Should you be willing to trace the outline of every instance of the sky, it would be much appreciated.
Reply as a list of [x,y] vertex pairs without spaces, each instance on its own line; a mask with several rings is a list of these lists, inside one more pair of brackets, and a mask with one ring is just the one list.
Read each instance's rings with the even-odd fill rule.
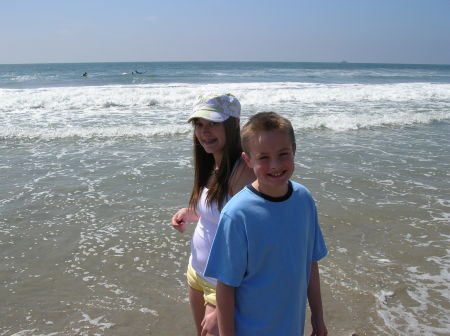
[[268,61],[394,63],[427,64],[450,64],[450,0],[226,0],[65,0],[0,0],[0,64],[88,62],[179,61]]

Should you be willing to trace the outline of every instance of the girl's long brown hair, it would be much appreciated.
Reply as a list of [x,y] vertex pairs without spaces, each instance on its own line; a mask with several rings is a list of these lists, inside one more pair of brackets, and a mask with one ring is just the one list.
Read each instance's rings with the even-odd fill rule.
[[[217,201],[219,210],[223,207],[229,194],[229,181],[233,172],[233,168],[235,163],[241,155],[242,151],[240,139],[239,119],[230,116],[224,123],[223,121],[225,133],[225,144],[223,150],[223,155],[220,166],[214,178],[212,186],[209,188],[206,200],[209,207],[215,201]],[[189,203],[189,208],[196,209],[198,201],[204,188],[206,187],[209,179],[214,170],[214,158],[212,154],[206,153],[204,149],[196,137],[194,131],[193,138],[194,176],[194,183]]]

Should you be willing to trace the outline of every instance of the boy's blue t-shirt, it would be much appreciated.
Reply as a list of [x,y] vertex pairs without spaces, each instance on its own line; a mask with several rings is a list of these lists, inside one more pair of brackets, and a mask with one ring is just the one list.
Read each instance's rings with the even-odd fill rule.
[[265,199],[256,191],[248,186],[233,197],[222,210],[221,217],[204,275],[215,278],[224,283],[235,287],[235,327],[237,336],[268,335],[303,335],[308,284],[312,262],[320,260],[328,253],[318,222],[315,203],[309,191],[304,186],[291,181],[292,193],[283,199],[271,200]]

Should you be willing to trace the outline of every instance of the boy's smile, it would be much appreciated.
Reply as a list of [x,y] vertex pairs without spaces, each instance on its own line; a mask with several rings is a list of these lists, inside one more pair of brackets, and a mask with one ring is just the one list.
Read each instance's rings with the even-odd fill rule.
[[257,179],[253,184],[253,187],[264,194],[274,197],[280,197],[285,195],[288,190],[288,181],[292,175],[294,170],[294,162],[295,146],[286,132],[279,130],[271,131],[259,131],[249,143],[250,151],[249,156],[244,152],[243,157],[249,167],[253,169]]

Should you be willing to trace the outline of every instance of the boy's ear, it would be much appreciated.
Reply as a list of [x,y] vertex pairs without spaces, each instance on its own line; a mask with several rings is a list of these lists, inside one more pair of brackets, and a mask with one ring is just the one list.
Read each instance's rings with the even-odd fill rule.
[[242,157],[249,168],[252,168],[250,157],[248,156],[246,152],[242,152],[241,157]]

